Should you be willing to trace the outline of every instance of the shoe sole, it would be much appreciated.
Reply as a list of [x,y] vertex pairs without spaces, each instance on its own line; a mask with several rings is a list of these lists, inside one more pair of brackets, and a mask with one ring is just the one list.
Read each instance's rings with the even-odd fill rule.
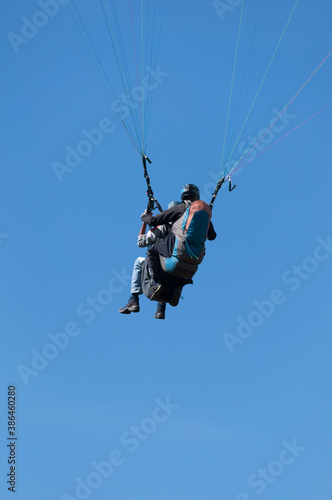
[[124,311],[119,310],[119,313],[123,314],[127,314],[125,315],[132,313],[132,312],[134,313],[138,313],[140,309],[136,310],[125,309]]

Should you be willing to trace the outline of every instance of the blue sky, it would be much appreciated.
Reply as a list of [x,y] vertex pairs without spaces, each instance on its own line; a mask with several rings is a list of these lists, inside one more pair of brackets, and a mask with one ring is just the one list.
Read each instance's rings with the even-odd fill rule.
[[[219,237],[207,245],[207,252],[191,287],[187,286],[177,308],[167,307],[165,322],[153,319],[156,304],[141,297],[141,313],[124,317],[117,312],[128,300],[133,261],[145,252],[136,247],[141,215],[147,204],[140,157],[96,83],[97,78],[64,2],[53,0],[54,17],[48,16],[37,1],[5,1],[1,6],[2,60],[2,164],[0,236],[1,288],[1,417],[0,484],[1,498],[11,498],[8,484],[7,386],[16,385],[16,499],[172,500],[243,500],[293,498],[327,498],[330,493],[331,405],[331,294],[332,262],[330,133],[332,118],[330,106],[258,157],[262,147],[232,179],[238,186],[231,193],[223,186],[213,208],[213,222]],[[180,188],[188,182],[197,184],[208,201],[220,171],[241,6],[239,0],[165,2],[159,50],[152,67],[157,85],[151,92],[152,108],[146,152],[153,162],[148,168],[155,193],[162,206],[179,197]],[[327,0],[299,1],[252,113],[241,134],[241,142],[257,137],[299,90],[331,50],[331,4]],[[232,148],[295,3],[288,0],[261,2],[245,2],[225,150],[227,155]],[[331,58],[316,73],[265,137],[266,148],[331,103]],[[83,0],[76,3],[119,99],[124,95],[100,6]],[[129,3],[115,0],[134,83],[136,74]],[[136,1],[132,11],[138,36],[139,5]],[[54,164],[65,166],[59,179]],[[89,65],[92,79],[80,57]],[[66,36],[77,46],[79,57]]]

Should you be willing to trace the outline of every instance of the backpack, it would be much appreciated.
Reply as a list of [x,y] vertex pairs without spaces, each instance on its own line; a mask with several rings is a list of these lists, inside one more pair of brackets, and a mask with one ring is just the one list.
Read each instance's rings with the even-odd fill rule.
[[171,231],[175,237],[175,241],[173,253],[171,257],[167,258],[160,256],[161,267],[164,271],[175,276],[187,279],[191,279],[196,272],[205,255],[205,244],[212,214],[210,207],[204,201],[200,200],[192,202],[185,200],[186,209],[184,213],[172,226]]

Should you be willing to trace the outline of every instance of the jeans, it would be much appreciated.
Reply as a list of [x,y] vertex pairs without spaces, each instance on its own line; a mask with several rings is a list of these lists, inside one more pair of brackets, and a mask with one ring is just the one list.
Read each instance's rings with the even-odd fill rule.
[[135,260],[134,264],[132,276],[131,287],[131,294],[135,293],[142,294],[141,275],[141,263],[145,260],[143,257],[139,257]]

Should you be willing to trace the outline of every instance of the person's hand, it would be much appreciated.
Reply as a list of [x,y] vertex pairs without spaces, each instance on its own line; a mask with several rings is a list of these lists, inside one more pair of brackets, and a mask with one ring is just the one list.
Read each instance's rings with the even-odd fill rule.
[[147,213],[147,209],[141,216],[141,220],[145,223],[149,225],[151,225],[151,220],[153,216],[153,214],[148,212]]

